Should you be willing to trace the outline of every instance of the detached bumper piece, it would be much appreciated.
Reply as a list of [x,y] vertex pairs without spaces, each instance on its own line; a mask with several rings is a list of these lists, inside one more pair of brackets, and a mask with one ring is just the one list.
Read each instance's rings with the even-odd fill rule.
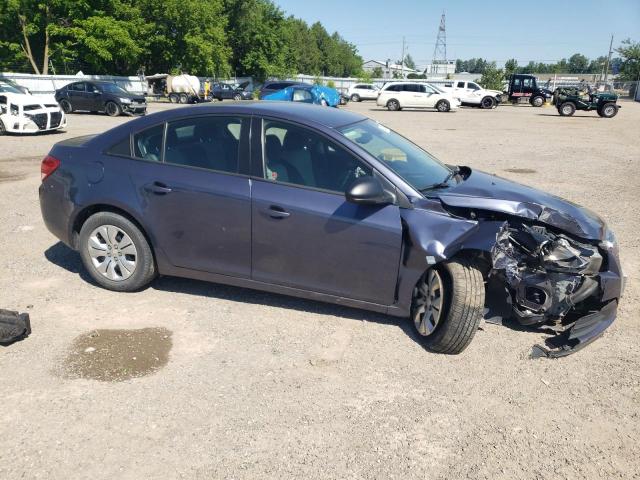
[[617,311],[617,302],[614,300],[604,306],[601,310],[587,315],[579,319],[572,324],[567,326],[565,330],[561,332],[556,336],[545,340],[545,346],[539,345],[534,345],[532,349],[531,356],[533,358],[547,357],[548,358],[560,358],[576,352],[600,337],[604,332],[615,320]]
[[30,315],[26,313],[19,313],[16,311],[12,311],[0,309],[0,346],[6,346],[23,339],[31,334]]
[[555,335],[545,341],[546,347],[535,345],[532,357],[561,357],[574,352],[587,345],[600,336],[615,319],[620,291],[615,292],[612,284],[621,285],[619,275],[608,268],[618,261],[609,252],[601,251],[597,246],[584,241],[579,241],[562,233],[555,233],[541,226],[505,222],[496,235],[496,242],[491,252],[493,267],[489,283],[496,291],[503,290],[502,308],[496,308],[502,318],[512,318],[525,326],[534,326],[544,330],[549,330]]

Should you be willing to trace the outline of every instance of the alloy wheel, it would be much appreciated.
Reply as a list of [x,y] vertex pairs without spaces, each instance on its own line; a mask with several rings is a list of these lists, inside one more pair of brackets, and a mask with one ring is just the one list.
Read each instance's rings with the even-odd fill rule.
[[90,258],[95,270],[108,279],[114,281],[120,281],[125,280],[131,276],[135,271],[137,264],[138,256],[136,247],[128,234],[118,227],[111,225],[103,225],[93,230],[87,242],[87,247]]
[[428,336],[434,332],[441,319],[443,304],[443,283],[439,272],[432,268],[427,274],[426,278],[417,288],[416,303],[416,311],[414,315],[414,321],[417,331],[423,336]]

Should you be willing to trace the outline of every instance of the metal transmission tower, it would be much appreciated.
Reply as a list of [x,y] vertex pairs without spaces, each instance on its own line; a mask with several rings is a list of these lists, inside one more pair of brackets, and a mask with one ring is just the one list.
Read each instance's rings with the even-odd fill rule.
[[441,18],[434,50],[432,63],[431,66],[431,74],[440,74],[442,69],[442,73],[447,73],[447,63],[446,40],[446,33],[445,14],[443,11]]

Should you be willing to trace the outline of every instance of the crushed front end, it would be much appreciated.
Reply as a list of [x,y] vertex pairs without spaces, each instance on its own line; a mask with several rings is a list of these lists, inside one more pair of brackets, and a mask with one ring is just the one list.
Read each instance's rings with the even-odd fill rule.
[[510,220],[503,223],[496,236],[496,241],[491,251],[492,268],[487,287],[493,298],[498,317],[516,319],[521,325],[538,326],[552,332],[554,336],[546,341],[546,347],[534,346],[534,356],[560,357],[573,352],[598,338],[615,319],[618,301],[622,293],[623,282],[615,239],[609,231],[604,241],[591,243],[550,229],[540,225],[530,225],[524,222]]

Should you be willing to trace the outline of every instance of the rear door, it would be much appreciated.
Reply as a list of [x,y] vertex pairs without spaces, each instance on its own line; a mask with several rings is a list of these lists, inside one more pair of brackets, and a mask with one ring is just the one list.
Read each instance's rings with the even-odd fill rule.
[[74,110],[89,110],[86,98],[86,82],[78,82],[70,85],[67,87],[69,100]]
[[[400,257],[402,233],[399,209],[396,205],[376,206],[356,205],[345,200],[344,191],[356,177],[375,174],[372,168],[349,152],[318,132],[285,122],[264,119],[261,135],[253,135],[254,145],[252,160],[260,158],[260,153],[264,151],[264,163],[251,165],[253,171],[260,174],[260,178],[254,178],[252,190],[252,278],[255,280],[387,305],[393,304]],[[258,130],[262,120],[256,118],[253,130]]]
[[190,118],[156,126],[133,135],[134,156],[144,161],[138,162],[134,180],[138,190],[146,224],[152,231],[156,244],[174,266],[184,268],[240,277],[249,277],[251,262],[251,204],[250,181],[248,177],[248,145],[250,122],[249,118],[210,115]]
[[85,103],[87,110],[94,111],[100,111],[104,110],[102,92],[99,87],[91,83],[85,83],[86,87],[86,92],[84,93],[85,99]]

